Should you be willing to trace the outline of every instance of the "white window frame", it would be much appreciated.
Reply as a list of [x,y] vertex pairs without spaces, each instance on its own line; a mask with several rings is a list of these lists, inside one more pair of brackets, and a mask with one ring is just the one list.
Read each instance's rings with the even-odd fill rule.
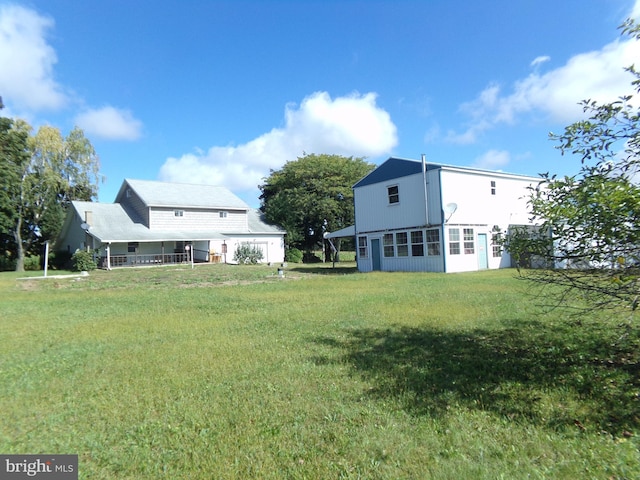
[[397,232],[395,235],[396,246],[397,256],[400,257],[409,257],[409,237],[407,232]]
[[399,197],[399,186],[397,185],[391,185],[387,187],[388,204],[391,205],[395,205],[399,203],[400,202]]
[[461,255],[460,229],[456,227],[457,228],[449,228],[448,234],[449,240],[449,255]]

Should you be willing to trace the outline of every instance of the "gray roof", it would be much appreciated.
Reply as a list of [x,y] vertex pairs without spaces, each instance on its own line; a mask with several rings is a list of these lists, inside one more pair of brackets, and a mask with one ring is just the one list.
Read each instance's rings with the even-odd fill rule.
[[286,232],[285,230],[275,225],[269,224],[266,220],[264,214],[260,210],[256,209],[250,209],[248,212],[248,227],[249,233],[278,234],[282,234]]
[[185,184],[143,180],[125,179],[116,198],[116,202],[123,195],[127,185],[137,194],[148,207],[212,208],[219,208],[248,210],[249,206],[242,200],[225,187],[221,186],[194,184]]
[[249,210],[248,215],[248,230],[237,231],[203,230],[202,231],[184,230],[160,231],[147,228],[144,224],[135,222],[118,203],[107,204],[109,203],[73,201],[72,206],[80,219],[84,219],[87,211],[91,212],[91,223],[89,227],[89,233],[101,242],[142,242],[165,241],[186,241],[224,239],[230,235],[255,234],[281,234],[285,233],[280,228],[266,223],[258,210]]

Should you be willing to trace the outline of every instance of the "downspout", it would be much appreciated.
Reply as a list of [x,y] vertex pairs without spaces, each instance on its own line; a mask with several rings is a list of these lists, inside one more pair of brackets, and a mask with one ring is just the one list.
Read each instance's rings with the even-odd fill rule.
[[423,185],[424,193],[424,198],[425,220],[425,229],[429,224],[429,212],[427,199],[428,199],[427,179],[426,172],[427,171],[426,164],[426,154],[421,154],[422,164]]
[[441,174],[442,170],[440,167],[438,171],[438,176],[440,195],[441,216],[442,244],[443,273],[447,273],[447,268],[446,261],[447,257],[445,235],[446,231],[445,226],[445,220],[442,195],[443,195],[442,181]]

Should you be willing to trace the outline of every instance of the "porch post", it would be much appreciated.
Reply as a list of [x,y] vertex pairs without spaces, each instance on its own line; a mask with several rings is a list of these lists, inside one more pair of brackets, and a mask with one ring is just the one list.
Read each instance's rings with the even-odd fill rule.
[[111,270],[110,257],[110,243],[108,243],[107,242],[105,252],[106,250],[107,266],[107,270]]

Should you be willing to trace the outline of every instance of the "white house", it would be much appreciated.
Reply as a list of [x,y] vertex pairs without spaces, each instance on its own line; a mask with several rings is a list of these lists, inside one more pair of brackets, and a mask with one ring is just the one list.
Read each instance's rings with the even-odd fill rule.
[[191,262],[212,262],[231,261],[238,246],[247,243],[262,250],[264,262],[284,262],[284,230],[266,223],[258,210],[252,209],[243,201],[223,186],[195,185],[125,179],[113,203],[104,203],[73,201],[70,207],[61,232],[55,245],[56,250],[73,251],[87,249],[97,252],[102,267],[107,268],[122,266]]
[[540,178],[437,164],[391,157],[354,185],[355,229],[331,233],[326,237],[356,235],[358,269],[364,273],[375,270],[398,271],[458,272],[511,267],[511,259],[501,246],[500,239],[513,225],[530,225],[527,205],[528,187],[536,187]]

